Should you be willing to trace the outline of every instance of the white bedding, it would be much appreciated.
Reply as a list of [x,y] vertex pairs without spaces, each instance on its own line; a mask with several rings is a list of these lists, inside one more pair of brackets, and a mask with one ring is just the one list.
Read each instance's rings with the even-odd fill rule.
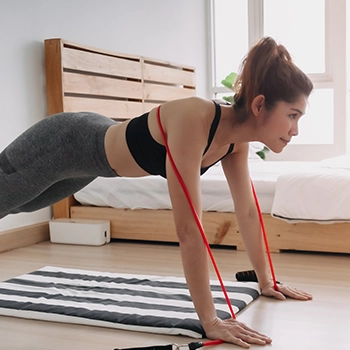
[[324,160],[320,162],[316,166],[302,172],[298,171],[287,173],[278,177],[276,187],[272,210],[272,215],[290,222],[307,221],[312,221],[322,223],[329,223],[346,221],[350,221],[350,156],[342,156]]
[[[108,206],[118,208],[143,209],[171,209],[170,199],[168,193],[166,180],[158,176],[151,176],[142,178],[98,178],[83,189],[75,194],[75,198],[83,205]],[[271,213],[274,198],[277,179],[283,174],[296,171],[305,172],[309,169],[314,167],[318,163],[312,162],[293,162],[259,161],[257,159],[249,163],[250,171],[260,204],[261,209],[263,213]],[[223,171],[220,165],[216,165],[210,169],[201,178],[203,211],[209,211],[230,212],[234,211],[234,207],[229,189],[224,176]]]

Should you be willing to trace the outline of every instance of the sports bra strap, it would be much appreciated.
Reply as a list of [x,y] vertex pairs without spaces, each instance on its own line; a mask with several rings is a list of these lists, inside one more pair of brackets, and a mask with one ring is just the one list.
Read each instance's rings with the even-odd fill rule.
[[212,121],[211,127],[209,133],[208,142],[206,147],[203,153],[203,155],[207,152],[211,144],[216,132],[221,116],[221,110],[220,105],[213,101],[215,105],[215,114],[213,122]]

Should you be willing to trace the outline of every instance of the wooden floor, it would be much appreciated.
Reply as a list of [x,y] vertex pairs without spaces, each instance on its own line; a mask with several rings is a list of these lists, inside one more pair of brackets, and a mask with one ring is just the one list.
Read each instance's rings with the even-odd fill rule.
[[[350,256],[295,253],[283,253],[273,255],[276,272],[279,280],[310,292],[314,295],[314,301],[300,302],[292,300],[279,301],[261,297],[238,315],[238,319],[272,338],[273,344],[265,347],[252,345],[251,349],[276,349],[280,350],[313,349],[317,350],[350,349]],[[50,265],[101,271],[182,276],[182,270],[178,246],[117,242],[101,247],[90,247],[61,245],[46,242],[0,254],[0,281]],[[122,331],[104,328],[57,323],[6,317],[0,317],[0,350],[10,350],[14,349],[27,350],[76,350],[109,350],[120,348],[176,343],[181,344],[193,341],[193,339],[177,336],[168,336]],[[233,279],[236,271],[251,268],[245,253],[232,250],[214,249],[213,251],[224,279]],[[239,348],[233,345],[223,344],[214,348],[223,350]],[[211,276],[215,278],[214,271]]]

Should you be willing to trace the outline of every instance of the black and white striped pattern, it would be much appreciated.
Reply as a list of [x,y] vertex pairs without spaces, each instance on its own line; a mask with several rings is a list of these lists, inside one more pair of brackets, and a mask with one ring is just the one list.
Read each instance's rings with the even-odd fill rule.
[[[72,269],[47,266],[36,271],[0,283],[0,314],[9,316],[108,327],[120,329],[155,333],[172,334],[180,334],[200,339],[204,334],[191,300],[184,278],[123,274]],[[237,313],[259,296],[260,292],[257,282],[224,282],[235,313]],[[213,297],[219,317],[224,319],[230,317],[229,310],[218,281],[211,281]]]

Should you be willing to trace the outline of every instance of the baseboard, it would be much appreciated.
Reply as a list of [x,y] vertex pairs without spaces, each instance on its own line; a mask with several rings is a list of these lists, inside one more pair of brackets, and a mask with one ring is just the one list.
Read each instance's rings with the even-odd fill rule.
[[24,247],[44,241],[45,241],[50,239],[49,230],[49,222],[43,222],[36,224],[30,225],[0,232],[0,253],[11,250]]

